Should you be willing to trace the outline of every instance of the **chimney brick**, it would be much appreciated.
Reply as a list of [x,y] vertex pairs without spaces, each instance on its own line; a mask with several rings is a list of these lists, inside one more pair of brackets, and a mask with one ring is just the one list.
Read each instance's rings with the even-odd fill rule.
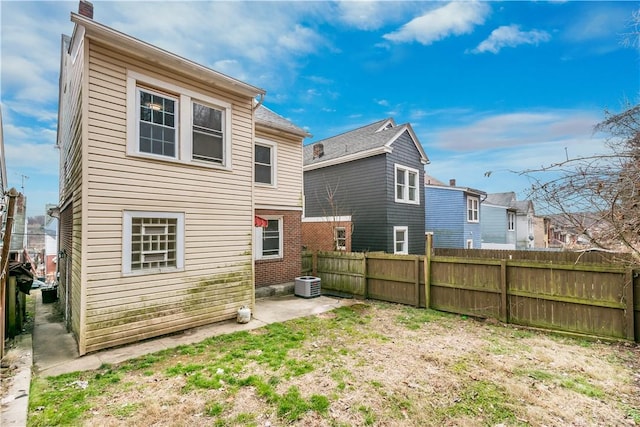
[[90,1],[80,0],[79,4],[79,8],[78,10],[79,14],[86,17],[90,19],[93,19],[93,5]]

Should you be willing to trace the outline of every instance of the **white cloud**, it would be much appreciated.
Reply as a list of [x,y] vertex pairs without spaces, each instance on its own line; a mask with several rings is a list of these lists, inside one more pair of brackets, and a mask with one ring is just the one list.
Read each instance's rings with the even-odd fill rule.
[[563,32],[564,37],[573,42],[587,42],[599,39],[609,39],[628,30],[627,26],[631,17],[628,7],[620,7],[614,2],[596,2],[588,4],[591,7],[580,9],[580,13],[576,14],[571,21],[567,23],[567,27]]
[[356,0],[341,0],[336,3],[336,9],[334,13],[340,22],[358,30],[369,31],[377,30],[391,23],[400,22],[406,15],[424,7],[424,3],[419,3],[403,1],[378,1]]
[[551,37],[547,32],[538,30],[525,31],[521,31],[518,25],[512,25],[508,26],[502,26],[492,31],[491,35],[487,39],[482,42],[471,52],[476,53],[490,52],[496,54],[504,47],[515,47],[524,44],[537,45],[541,42],[549,41]]
[[384,35],[383,37],[388,40],[394,42],[411,42],[415,41],[424,45],[428,45],[452,35],[459,35],[471,33],[476,25],[482,25],[490,12],[490,7],[487,3],[473,1],[475,2],[452,2],[438,8],[434,9],[419,17],[415,18],[403,26],[398,30]]
[[481,117],[466,125],[456,125],[448,129],[443,129],[434,133],[429,136],[430,143],[441,149],[456,151],[474,151],[508,147],[512,148],[530,144],[537,144],[570,139],[581,139],[590,138],[595,124],[602,120],[602,116],[592,112],[567,110],[552,110],[544,112],[521,112]]
[[341,1],[337,3],[339,17],[343,22],[360,30],[372,30],[377,29],[383,26],[385,22],[386,10],[386,2],[370,1]]

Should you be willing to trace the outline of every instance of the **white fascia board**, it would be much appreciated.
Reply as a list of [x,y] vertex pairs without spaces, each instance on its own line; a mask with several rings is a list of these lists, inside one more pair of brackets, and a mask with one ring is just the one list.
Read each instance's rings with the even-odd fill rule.
[[172,53],[103,25],[76,13],[71,13],[71,21],[85,29],[85,37],[96,39],[113,46],[140,56],[152,62],[166,66],[170,63],[170,67],[178,70],[194,78],[242,95],[253,97],[266,94],[265,90],[248,84],[201,65]]
[[421,157],[421,163],[425,165],[431,163],[427,156],[412,127],[408,122],[407,124],[401,125],[399,130],[394,137],[389,140],[385,145],[389,147],[403,134],[405,130],[408,131],[410,136],[413,141],[415,146],[419,152]]
[[392,148],[385,146],[381,147],[378,147],[374,149],[364,151],[355,153],[337,158],[325,161],[304,166],[302,171],[309,171],[322,168],[344,163],[365,158],[370,157],[381,154],[390,153],[392,152]]

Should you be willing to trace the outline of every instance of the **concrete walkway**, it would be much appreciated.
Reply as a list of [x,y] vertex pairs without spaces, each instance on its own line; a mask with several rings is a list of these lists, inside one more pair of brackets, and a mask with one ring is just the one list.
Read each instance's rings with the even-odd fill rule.
[[268,324],[323,313],[339,307],[354,304],[354,300],[323,296],[307,299],[288,294],[257,299],[250,323],[240,324],[233,320],[192,329],[160,338],[146,340],[142,342],[79,356],[76,342],[72,334],[67,331],[61,316],[56,310],[57,304],[43,304],[40,291],[35,289],[32,294],[36,299],[35,318],[33,336],[25,335],[16,340],[16,347],[7,353],[16,369],[12,375],[6,397],[2,399],[2,410],[0,417],[0,426],[26,426],[29,387],[32,373],[38,376],[55,376],[71,372],[97,369],[103,364],[114,364],[168,348],[199,342],[209,337],[238,331],[258,328]]

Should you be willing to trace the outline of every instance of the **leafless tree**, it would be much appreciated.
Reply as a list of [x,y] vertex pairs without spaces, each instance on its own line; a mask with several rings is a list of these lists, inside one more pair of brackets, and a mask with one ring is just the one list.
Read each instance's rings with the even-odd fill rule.
[[[571,228],[575,234],[586,236],[592,245],[600,248],[617,250],[624,248],[640,257],[640,105],[627,104],[622,113],[612,113],[606,110],[604,120],[595,127],[595,131],[605,134],[606,153],[585,157],[572,158],[533,170],[521,172],[530,178],[532,185],[529,197],[537,206],[546,207],[546,211],[555,212],[565,227]],[[550,175],[554,177],[546,180]]]
[[[316,194],[317,201],[322,210],[324,217],[327,218],[327,226],[334,237],[333,242],[333,251],[342,250],[339,246],[338,237],[336,233],[339,228],[345,228],[345,233],[344,237],[347,241],[349,237],[353,232],[353,221],[350,222],[350,228],[343,220],[344,216],[353,216],[353,211],[347,208],[340,197],[340,181],[338,179],[333,186],[328,182],[325,183],[324,192],[320,195]],[[344,193],[342,196],[347,197]]]

